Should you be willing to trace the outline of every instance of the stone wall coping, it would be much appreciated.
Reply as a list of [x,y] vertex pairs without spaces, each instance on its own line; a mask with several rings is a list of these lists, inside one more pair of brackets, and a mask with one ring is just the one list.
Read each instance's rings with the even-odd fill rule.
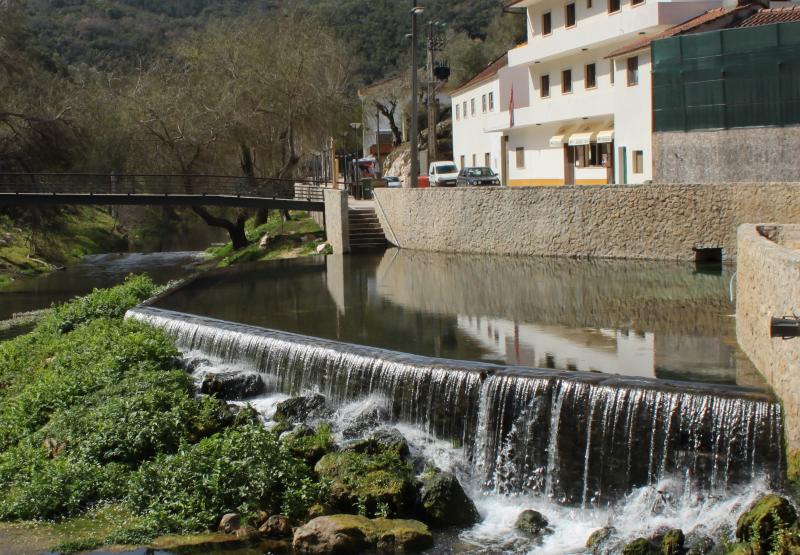
[[800,267],[800,249],[789,247],[780,243],[779,235],[774,240],[766,235],[761,231],[765,228],[773,228],[779,234],[783,230],[790,230],[796,233],[800,233],[800,225],[796,224],[781,224],[769,223],[751,224],[741,224],[738,229],[738,240],[753,243],[758,248],[763,250],[771,256],[776,257],[785,262],[796,264]]

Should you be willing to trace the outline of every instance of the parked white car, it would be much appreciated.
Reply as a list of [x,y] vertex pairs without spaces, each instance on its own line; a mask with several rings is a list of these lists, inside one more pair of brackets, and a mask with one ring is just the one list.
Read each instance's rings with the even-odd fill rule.
[[429,169],[429,185],[432,187],[443,187],[448,186],[452,187],[456,186],[456,182],[458,177],[459,171],[456,165],[453,161],[440,161],[431,163]]

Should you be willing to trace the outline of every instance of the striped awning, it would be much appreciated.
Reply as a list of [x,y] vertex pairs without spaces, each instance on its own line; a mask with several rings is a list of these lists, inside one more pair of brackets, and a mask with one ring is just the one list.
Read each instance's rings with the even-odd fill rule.
[[562,128],[554,135],[550,138],[549,142],[549,146],[555,148],[560,148],[567,143],[570,135],[569,128]]
[[590,131],[586,132],[575,133],[570,136],[568,142],[569,146],[577,146],[588,145],[596,139],[597,133],[596,131]]
[[597,143],[610,143],[614,141],[614,128],[610,129],[606,129],[599,132],[596,139]]

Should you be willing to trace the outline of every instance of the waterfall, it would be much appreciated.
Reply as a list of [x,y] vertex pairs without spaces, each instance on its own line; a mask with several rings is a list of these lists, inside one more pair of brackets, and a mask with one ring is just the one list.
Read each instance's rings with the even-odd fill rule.
[[487,490],[503,493],[543,494],[563,504],[595,506],[613,502],[638,487],[678,476],[690,487],[713,494],[724,494],[727,489],[762,476],[776,486],[782,478],[782,418],[780,405],[767,394],[734,387],[620,377],[606,374],[521,368],[417,356],[266,329],[148,307],[132,309],[127,316],[163,328],[183,351],[197,350],[224,363],[245,365],[276,378],[283,393],[296,394],[309,390],[320,391],[335,407],[373,394],[387,398],[392,418],[463,447],[475,479]]

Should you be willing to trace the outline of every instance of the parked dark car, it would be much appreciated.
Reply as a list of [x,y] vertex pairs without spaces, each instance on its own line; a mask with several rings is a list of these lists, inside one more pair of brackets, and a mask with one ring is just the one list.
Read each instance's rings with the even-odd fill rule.
[[501,185],[499,176],[493,172],[492,168],[484,167],[466,167],[461,170],[457,178],[456,186],[497,186]]

